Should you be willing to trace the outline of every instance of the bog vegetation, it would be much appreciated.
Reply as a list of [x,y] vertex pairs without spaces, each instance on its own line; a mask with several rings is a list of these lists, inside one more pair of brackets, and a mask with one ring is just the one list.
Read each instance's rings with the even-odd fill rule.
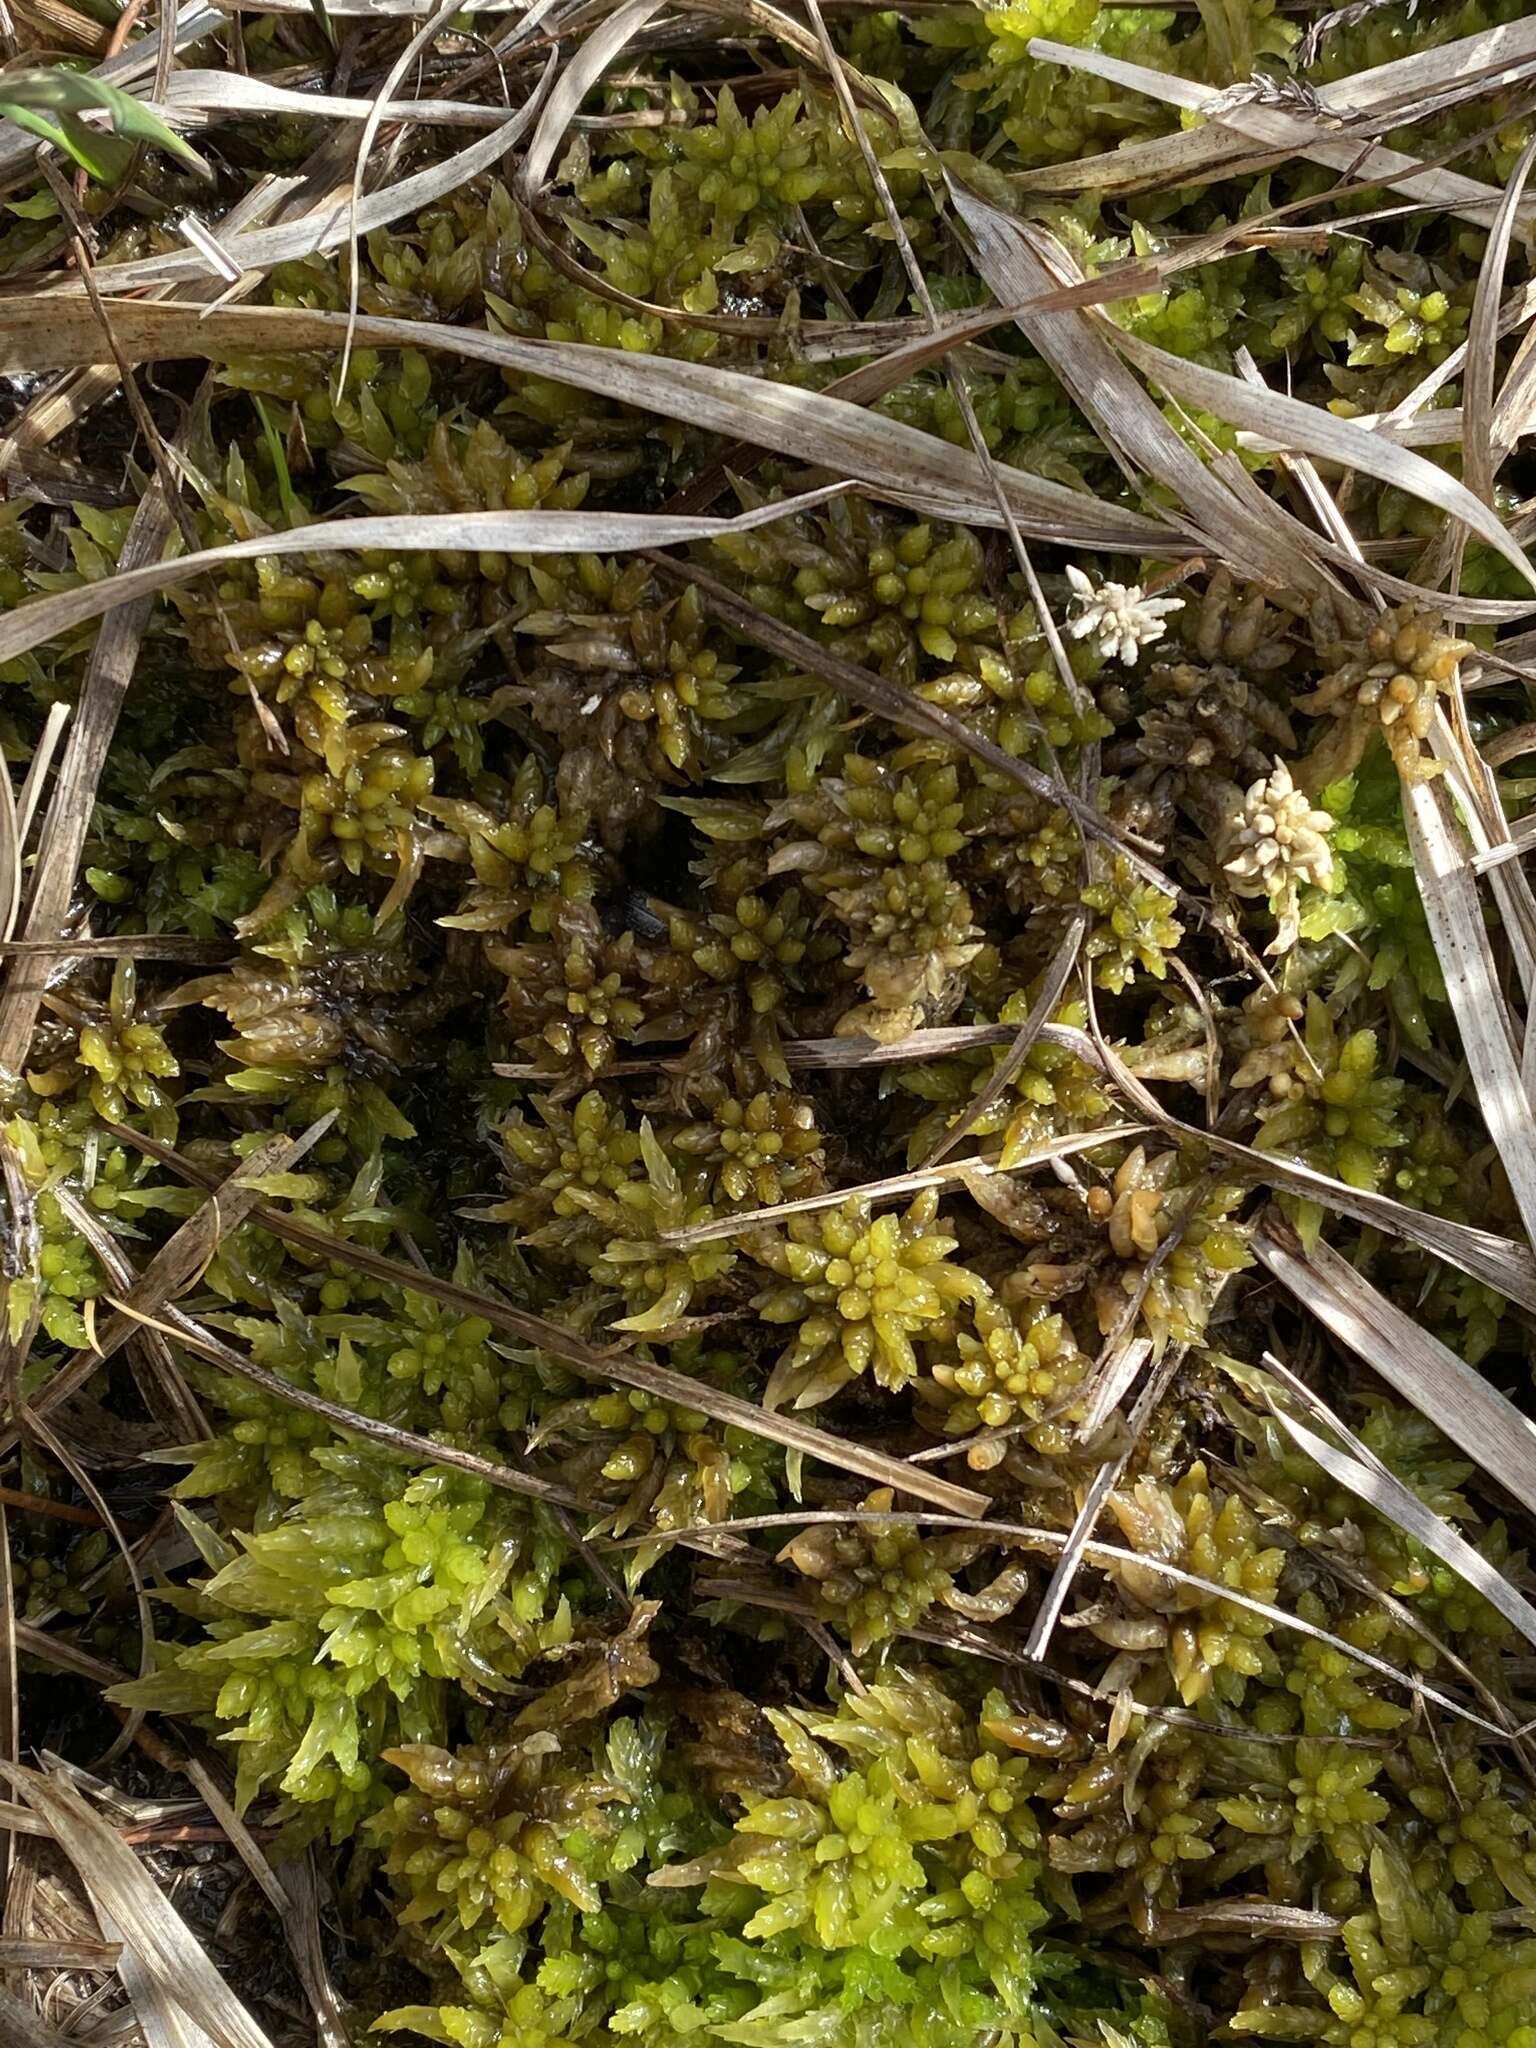
[[8,0],[0,84],[0,1151],[3,1300],[0,2036],[195,2048],[428,2040],[458,2048],[1190,2048],[1248,2038],[1335,2048],[1536,2048],[1536,1609],[1530,1604],[1536,1193],[1532,473],[1536,16],[1521,0],[1177,0],[1165,9],[1081,0],[557,0],[483,8]]

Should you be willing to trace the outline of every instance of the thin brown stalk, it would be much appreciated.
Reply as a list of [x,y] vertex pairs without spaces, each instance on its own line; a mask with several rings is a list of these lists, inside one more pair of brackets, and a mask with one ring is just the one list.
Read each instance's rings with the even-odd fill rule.
[[99,1515],[93,1509],[83,1508],[72,1503],[53,1500],[22,1489],[7,1485],[0,1485],[0,1510],[9,1507],[50,1519],[63,1521],[90,1528],[101,1527]]
[[[87,1470],[68,1445],[33,1412],[23,1410],[25,1431],[65,1470],[99,1515],[126,1567],[137,1612],[141,1649],[140,1676],[147,1676],[153,1665],[156,1636],[148,1594],[133,1546],[128,1542],[112,1509]],[[141,1711],[135,1710],[103,1758],[103,1764],[113,1761],[124,1750],[143,1719]]]
[[231,1803],[226,1792],[208,1766],[196,1754],[177,1760],[177,1764],[198,1791],[214,1820],[236,1851],[245,1867],[280,1919],[286,1921],[293,1911],[292,1901],[255,1839]]
[[256,1386],[275,1400],[326,1418],[339,1432],[361,1437],[424,1462],[463,1471],[499,1489],[565,1506],[582,1507],[581,1498],[562,1486],[510,1468],[476,1454],[356,1412],[268,1371],[217,1337],[180,1308],[168,1305],[162,1318],[153,1318],[117,1301],[114,1306],[209,1361],[223,1371]]
[[46,1629],[18,1620],[15,1624],[17,1645],[29,1657],[51,1668],[73,1673],[104,1687],[124,1682],[129,1674],[106,1660],[80,1648],[77,1644],[50,1634]]

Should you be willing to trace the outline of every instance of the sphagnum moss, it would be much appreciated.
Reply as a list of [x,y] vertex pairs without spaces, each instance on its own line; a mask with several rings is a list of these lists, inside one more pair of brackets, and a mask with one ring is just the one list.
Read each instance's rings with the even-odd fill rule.
[[[382,341],[135,370],[170,465],[118,404],[5,421],[0,604],[101,581],[123,555],[142,477],[181,480],[182,538],[213,545],[362,513],[446,520],[426,546],[254,553],[149,605],[91,800],[39,759],[55,705],[95,734],[103,679],[77,626],[0,668],[0,739],[18,793],[19,909],[0,991],[3,1378],[22,1429],[1,1471],[20,1633],[22,1750],[68,1750],[82,1727],[47,1664],[139,1668],[134,1585],[99,1515],[105,1503],[155,1604],[157,1642],[119,1706],[209,1739],[275,1864],[308,1852],[330,1883],[329,1958],[358,2039],[374,2026],[460,2048],[1196,2048],[1247,2034],[1327,2048],[1536,2048],[1536,1815],[1521,1751],[1529,1660],[1493,1574],[1520,1585],[1529,1517],[1253,1268],[1288,1164],[1354,1191],[1348,1213],[1289,1193],[1280,1208],[1520,1401],[1527,1387],[1518,1307],[1416,1251],[1414,1233],[1364,1229],[1358,1195],[1520,1233],[1469,1087],[1405,818],[1404,785],[1437,779],[1490,843],[1528,811],[1528,662],[1483,598],[1520,598],[1514,567],[1425,496],[1289,453],[1158,391],[1163,418],[1249,507],[1279,500],[1274,582],[1222,559],[1226,527],[1170,559],[1063,547],[1004,470],[1015,540],[955,484],[973,422],[996,463],[1108,506],[1181,523],[1007,320],[941,356],[927,306],[944,319],[986,304],[953,195],[966,186],[1130,290],[1086,313],[1345,417],[1412,414],[1415,447],[1520,529],[1519,446],[1491,479],[1463,446],[1488,235],[1302,154],[1205,159],[1214,123],[1126,79],[1161,72],[1314,123],[1317,90],[1530,14],[1524,0],[1312,14],[1251,0],[1163,10],[1089,0],[825,11],[848,100],[816,35],[695,14],[635,28],[531,188],[513,155],[337,248],[248,273],[254,303],[552,343],[549,375]],[[0,271],[67,307],[85,259],[183,257],[188,194],[154,151],[86,185],[95,247],[55,275],[59,178],[19,159]],[[202,1248],[153,1330],[54,1411],[60,1374],[199,1200],[277,1132],[310,1149],[253,1190],[267,1205]],[[1386,141],[1418,161],[1501,183],[1531,127],[1516,79],[1486,57],[1421,111],[1396,94]],[[405,32],[378,21],[339,60],[321,19],[247,11],[195,61],[302,92],[372,94]],[[1470,1583],[1296,1446],[1270,1351],[1471,1548]],[[803,398],[854,374],[869,412],[934,438],[909,493],[803,465],[779,431]],[[624,402],[634,357],[760,381],[761,447]],[[211,103],[212,227],[259,160],[303,163],[329,117],[282,116],[281,133]],[[420,92],[516,106],[549,43],[498,45],[492,70],[456,30],[422,53]],[[768,516],[673,557],[616,548],[604,516],[687,509]],[[1313,591],[1288,570],[1317,486],[1349,526]],[[550,520],[547,549],[461,546],[452,522],[499,512]],[[389,142],[401,178],[443,163],[449,132],[417,120]],[[183,1313],[272,1377],[256,1385],[182,1349]],[[1494,450],[1520,421],[1513,335],[1495,359]],[[286,2048],[302,1999],[234,1973]],[[611,350],[612,388],[560,381],[569,345]],[[78,842],[62,901],[24,905]],[[1519,294],[1530,254],[1517,232],[1503,284]]]

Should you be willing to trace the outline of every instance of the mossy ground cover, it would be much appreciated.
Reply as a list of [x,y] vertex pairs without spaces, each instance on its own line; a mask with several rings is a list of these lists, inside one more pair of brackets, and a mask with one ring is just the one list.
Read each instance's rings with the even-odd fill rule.
[[[936,4],[231,12],[170,33],[171,12],[11,0],[1,122],[0,1104],[6,1856],[0,2023],[22,2041],[277,2048],[419,2038],[464,2048],[1198,2048],[1243,2037],[1345,2048],[1536,2048],[1536,1610],[1527,1602],[1536,1151],[1526,1049],[1536,912],[1521,866],[1531,805],[1529,347],[1536,16],[1520,1]],[[81,1797],[135,1863],[93,1855]],[[194,1937],[231,1989],[199,1996]],[[132,97],[88,111],[97,68]]]

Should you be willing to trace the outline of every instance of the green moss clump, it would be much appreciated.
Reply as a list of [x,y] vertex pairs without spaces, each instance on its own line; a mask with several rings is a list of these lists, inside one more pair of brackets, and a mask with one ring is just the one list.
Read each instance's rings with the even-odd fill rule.
[[333,1449],[309,1454],[323,1474],[283,1521],[245,1536],[241,1549],[210,1578],[198,1598],[209,1629],[205,1639],[177,1652],[166,1669],[118,1690],[124,1704],[198,1712],[236,1745],[241,1803],[270,1782],[299,1807],[313,1806],[336,1834],[369,1810],[380,1794],[380,1740],[429,1740],[445,1710],[445,1682],[493,1695],[537,1657],[570,1640],[573,1615],[557,1584],[564,1546],[530,1523],[517,1528],[484,1484],[443,1472],[403,1476],[370,1456]]
[[904,1215],[872,1215],[867,1204],[852,1201],[808,1218],[792,1217],[783,1236],[761,1234],[750,1241],[753,1260],[781,1280],[755,1297],[756,1311],[769,1322],[799,1324],[794,1339],[777,1366],[771,1395],[803,1407],[824,1399],[867,1371],[886,1389],[904,1388],[919,1372],[918,1342],[943,1332],[956,1311],[982,1297],[985,1285],[976,1274],[950,1261],[958,1241],[942,1232],[935,1192],[920,1195]]

